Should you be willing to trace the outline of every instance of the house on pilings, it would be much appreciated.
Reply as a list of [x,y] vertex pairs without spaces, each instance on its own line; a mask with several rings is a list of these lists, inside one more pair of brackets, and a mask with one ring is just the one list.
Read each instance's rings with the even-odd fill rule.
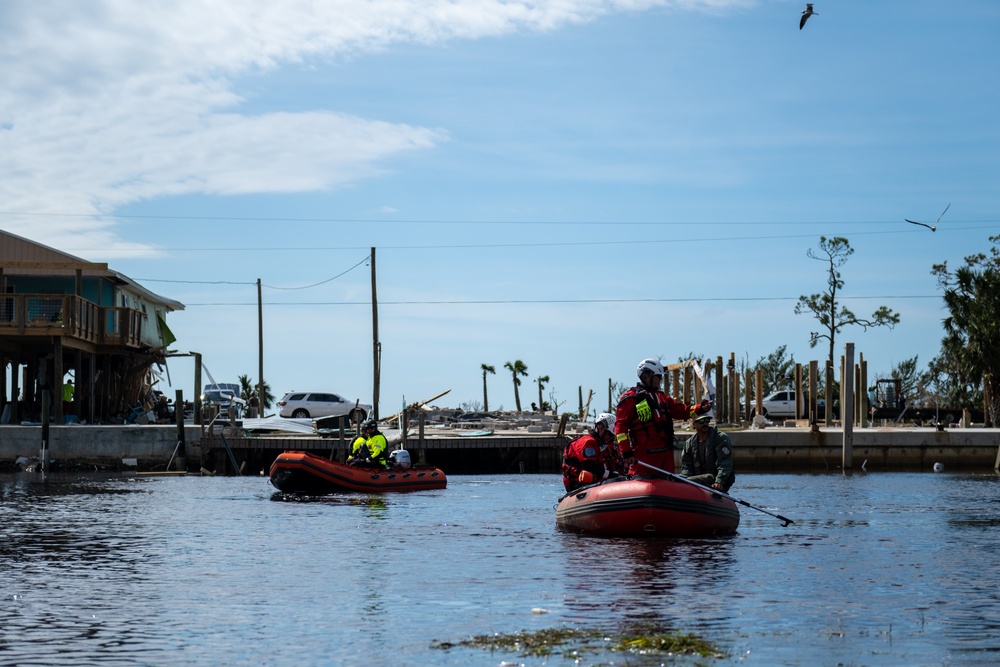
[[[168,313],[185,309],[179,302],[154,294],[123,274],[108,268],[108,264],[90,262],[4,231],[0,229],[0,414],[2,423],[38,422],[41,418],[43,396],[48,393],[51,414],[57,424],[63,423],[65,411],[88,423],[121,423],[121,416],[141,402],[148,409],[152,407],[151,372],[154,366],[165,364],[166,347],[175,340],[166,323]],[[75,385],[73,400],[63,409],[63,379],[72,377]]]

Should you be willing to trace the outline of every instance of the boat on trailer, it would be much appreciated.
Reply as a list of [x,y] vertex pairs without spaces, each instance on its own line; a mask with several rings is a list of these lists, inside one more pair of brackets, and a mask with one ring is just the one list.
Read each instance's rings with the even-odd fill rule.
[[557,526],[566,531],[598,536],[701,537],[732,535],[736,532],[740,519],[740,512],[734,500],[702,486],[670,478],[641,476],[614,478],[581,488],[562,497],[557,505],[556,514]]
[[394,465],[388,468],[381,467],[348,465],[303,451],[285,451],[276,458],[270,468],[269,475],[270,483],[280,491],[288,493],[318,495],[342,492],[403,492],[446,488],[447,481],[445,473],[439,469],[431,466]]

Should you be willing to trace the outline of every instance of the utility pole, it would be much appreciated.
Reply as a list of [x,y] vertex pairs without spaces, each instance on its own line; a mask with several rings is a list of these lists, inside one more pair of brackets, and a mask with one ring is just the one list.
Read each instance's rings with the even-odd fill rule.
[[378,420],[379,408],[380,384],[380,347],[378,329],[378,315],[376,281],[376,248],[372,246],[370,255],[371,267],[372,318],[373,344],[373,413],[372,418]]
[[258,418],[264,417],[264,373],[263,366],[264,362],[263,339],[262,300],[262,290],[261,279],[257,278],[258,322],[259,358],[257,395],[258,399]]

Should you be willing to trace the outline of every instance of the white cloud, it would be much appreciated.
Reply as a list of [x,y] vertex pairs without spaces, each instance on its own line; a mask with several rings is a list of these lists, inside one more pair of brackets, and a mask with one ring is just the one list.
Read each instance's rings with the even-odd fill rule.
[[329,111],[248,115],[238,113],[242,99],[231,80],[259,71],[312,60],[338,59],[385,48],[396,42],[426,43],[500,35],[521,30],[549,30],[616,11],[641,11],[655,6],[705,10],[748,3],[744,0],[565,0],[538,1],[464,0],[347,0],[319,3],[303,0],[263,1],[179,0],[136,3],[118,0],[71,3],[50,0],[6,1],[0,7],[0,85],[5,94],[0,102],[0,191],[4,212],[86,214],[96,217],[51,218],[3,216],[4,228],[43,241],[111,249],[116,255],[113,228],[107,217],[123,204],[165,196],[198,193],[301,192],[340,187],[380,173],[384,161],[401,152],[431,148],[448,139],[447,131],[360,118]]

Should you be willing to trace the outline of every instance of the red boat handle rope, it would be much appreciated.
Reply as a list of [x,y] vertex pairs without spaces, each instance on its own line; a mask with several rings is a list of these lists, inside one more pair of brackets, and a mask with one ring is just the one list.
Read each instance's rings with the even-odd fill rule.
[[750,504],[719,490],[698,483],[684,477],[640,461],[634,461],[638,464],[667,476],[675,480],[684,482],[704,489],[714,494],[719,495],[739,504],[759,511],[781,520],[784,528],[796,522],[783,516],[768,511]]

